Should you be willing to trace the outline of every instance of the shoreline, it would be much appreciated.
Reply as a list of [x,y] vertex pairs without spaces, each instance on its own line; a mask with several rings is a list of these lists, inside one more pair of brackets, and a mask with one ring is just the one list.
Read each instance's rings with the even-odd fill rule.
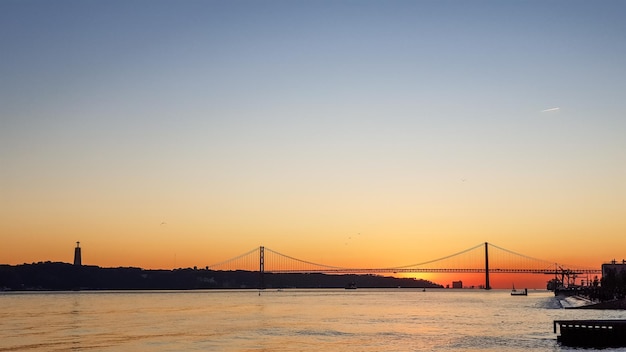
[[595,302],[588,299],[584,297],[576,295],[570,296],[558,296],[557,299],[561,305],[562,308],[567,309],[595,309],[618,310],[622,310],[626,309],[626,298],[607,301],[599,302]]

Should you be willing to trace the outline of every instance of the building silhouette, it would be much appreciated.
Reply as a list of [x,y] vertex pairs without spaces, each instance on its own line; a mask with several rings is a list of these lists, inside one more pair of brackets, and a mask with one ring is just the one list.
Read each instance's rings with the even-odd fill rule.
[[74,265],[77,266],[81,266],[82,264],[81,252],[81,248],[79,246],[80,242],[76,242],[77,244],[74,254]]
[[606,263],[601,265],[602,273],[602,277],[606,277],[608,276],[610,271],[612,271],[616,274],[620,274],[624,271],[626,271],[626,260],[623,259],[621,263],[617,262],[614,258],[610,263]]

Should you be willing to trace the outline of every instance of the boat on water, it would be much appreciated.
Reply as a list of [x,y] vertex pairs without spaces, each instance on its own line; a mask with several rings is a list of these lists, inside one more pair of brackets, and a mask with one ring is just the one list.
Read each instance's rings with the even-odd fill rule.
[[523,288],[525,289],[519,291],[515,289],[515,288],[514,284],[511,292],[511,296],[527,296],[528,292],[526,288]]

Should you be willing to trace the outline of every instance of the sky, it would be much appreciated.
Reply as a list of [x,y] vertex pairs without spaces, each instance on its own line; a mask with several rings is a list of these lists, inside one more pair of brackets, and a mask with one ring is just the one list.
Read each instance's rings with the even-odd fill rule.
[[71,263],[76,240],[81,242],[84,264],[152,268],[203,267],[239,255],[261,245],[303,260],[348,267],[389,267],[427,261],[487,242],[536,258],[593,267],[626,256],[626,3],[622,1],[224,1],[159,0],[91,1],[2,0],[0,12],[0,263],[17,264],[51,260]]

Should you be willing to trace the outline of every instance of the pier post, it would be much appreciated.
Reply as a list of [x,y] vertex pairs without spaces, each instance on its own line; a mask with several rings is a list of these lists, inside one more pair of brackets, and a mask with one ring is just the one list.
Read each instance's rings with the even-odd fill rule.
[[489,290],[491,289],[489,279],[489,265],[488,246],[488,242],[485,242],[485,290]]
[[260,290],[265,288],[264,281],[264,246],[260,246],[259,251],[260,249],[259,256],[259,286]]

